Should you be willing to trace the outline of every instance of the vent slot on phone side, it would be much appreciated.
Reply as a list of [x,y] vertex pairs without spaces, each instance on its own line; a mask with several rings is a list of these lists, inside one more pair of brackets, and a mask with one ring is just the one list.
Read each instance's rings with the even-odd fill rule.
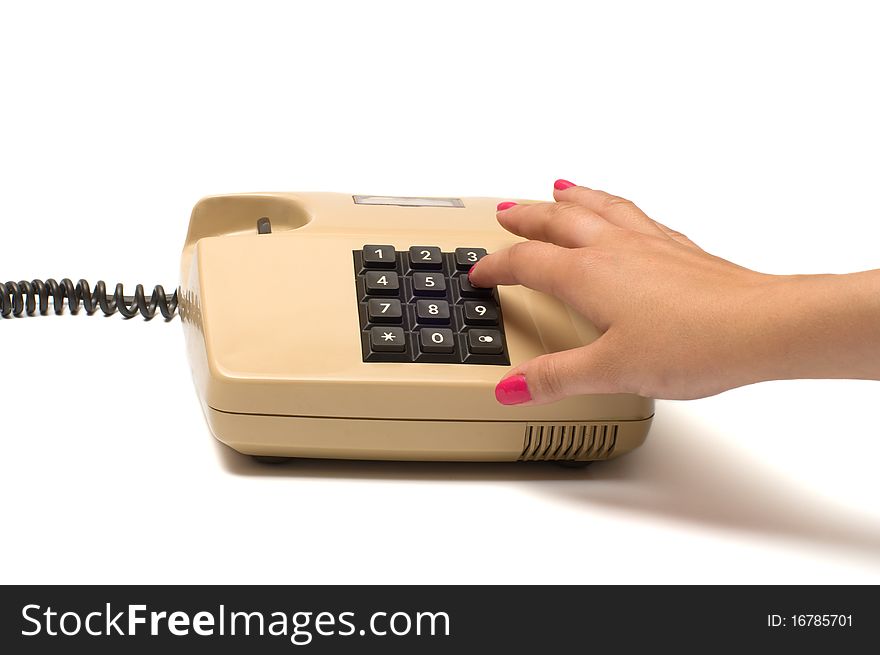
[[613,454],[617,443],[618,425],[613,423],[564,424],[529,423],[525,428],[523,449],[518,461],[585,461],[606,459]]

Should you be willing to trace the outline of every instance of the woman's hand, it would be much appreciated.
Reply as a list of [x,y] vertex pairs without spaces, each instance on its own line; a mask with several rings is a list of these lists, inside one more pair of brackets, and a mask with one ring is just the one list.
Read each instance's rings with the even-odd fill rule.
[[[855,275],[872,275],[871,281],[850,281],[844,302],[834,280],[851,276],[773,276],[752,271],[705,252],[685,236],[651,219],[630,201],[558,179],[555,185],[555,202],[523,205],[500,203],[497,217],[502,227],[529,240],[484,257],[469,273],[474,286],[519,284],[557,297],[589,319],[603,334],[592,344],[572,350],[545,355],[517,366],[497,385],[496,396],[501,404],[546,403],[577,394],[626,392],[659,398],[689,399],[711,395],[731,388],[763,380],[790,377],[875,377],[880,371],[877,336],[880,324],[862,320],[866,347],[847,354],[826,352],[842,339],[827,319],[829,310],[844,313],[862,288],[864,298],[880,296],[876,272]],[[880,321],[880,304],[871,300],[872,316]]]

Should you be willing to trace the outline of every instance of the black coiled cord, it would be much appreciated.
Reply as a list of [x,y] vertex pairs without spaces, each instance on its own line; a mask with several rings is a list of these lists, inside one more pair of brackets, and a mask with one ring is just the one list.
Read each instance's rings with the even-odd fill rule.
[[49,301],[51,297],[55,314],[62,315],[66,299],[70,313],[77,314],[81,304],[89,316],[100,309],[107,317],[118,312],[126,319],[140,315],[147,320],[152,319],[158,310],[167,321],[172,319],[178,307],[178,295],[176,290],[169,299],[161,285],[156,285],[149,299],[145,296],[143,285],[137,284],[134,296],[124,296],[123,284],[117,284],[113,295],[108,295],[105,281],[98,281],[93,292],[87,280],[80,280],[75,286],[69,278],[62,279],[60,283],[51,278],[44,281],[40,280],[8,282],[0,286],[0,312],[3,318],[19,317],[24,313],[31,317],[38,311],[42,316],[49,312]]

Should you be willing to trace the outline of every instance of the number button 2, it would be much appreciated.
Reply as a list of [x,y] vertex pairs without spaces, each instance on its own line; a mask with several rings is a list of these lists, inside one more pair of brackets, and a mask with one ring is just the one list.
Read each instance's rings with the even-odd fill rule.
[[438,270],[442,269],[442,254],[440,248],[428,246],[413,246],[409,248],[409,258],[411,269],[421,269]]
[[446,281],[442,273],[415,272],[412,279],[413,285],[413,294],[419,296],[445,296],[446,292]]

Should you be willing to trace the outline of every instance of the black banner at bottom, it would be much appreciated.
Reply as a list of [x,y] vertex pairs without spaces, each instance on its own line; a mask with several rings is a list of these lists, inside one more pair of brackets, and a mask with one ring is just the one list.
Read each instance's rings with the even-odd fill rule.
[[486,586],[196,586],[23,586],[2,588],[0,648],[5,652],[77,652],[100,653],[139,652],[188,652],[202,648],[228,648],[252,653],[399,652],[465,652],[506,649],[511,651],[568,652],[605,648],[627,651],[654,646],[669,647],[681,652],[727,650],[739,647],[796,648],[807,651],[855,652],[877,642],[880,604],[874,587],[807,586],[795,587]]

